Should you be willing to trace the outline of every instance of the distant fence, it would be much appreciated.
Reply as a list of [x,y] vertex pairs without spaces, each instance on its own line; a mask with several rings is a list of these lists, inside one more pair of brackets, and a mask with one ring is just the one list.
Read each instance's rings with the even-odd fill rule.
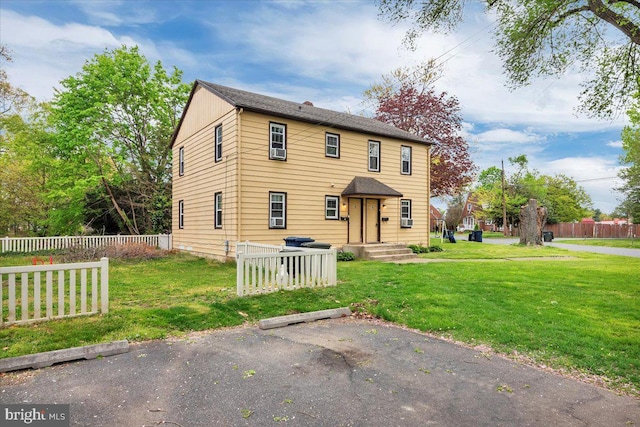
[[[0,326],[92,314],[108,312],[109,304],[109,262],[106,257],[97,262],[9,267],[0,267]],[[42,290],[44,285],[44,301]]]
[[0,252],[25,253],[63,249],[74,247],[83,249],[110,246],[133,243],[144,243],[150,246],[157,247],[161,249],[172,249],[172,236],[169,234],[162,234],[158,235],[122,235],[100,236],[68,236],[38,237],[0,238]]
[[555,238],[619,238],[625,238],[636,237],[640,235],[640,224],[622,224],[624,225],[616,224],[580,223],[560,223],[556,224],[547,224],[543,230],[553,232]]
[[241,296],[265,293],[281,290],[288,290],[321,286],[332,286],[336,284],[337,253],[335,249],[315,249],[258,244],[249,242],[238,242],[236,246],[237,276],[237,295]]

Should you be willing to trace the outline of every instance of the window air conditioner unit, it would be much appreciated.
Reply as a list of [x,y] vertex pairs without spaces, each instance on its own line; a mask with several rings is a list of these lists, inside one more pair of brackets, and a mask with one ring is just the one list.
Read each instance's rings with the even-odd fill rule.
[[284,218],[271,218],[271,227],[283,227],[284,225]]
[[271,148],[270,153],[270,157],[273,159],[285,160],[286,158],[286,149],[282,148]]
[[412,227],[413,225],[413,219],[409,218],[401,218],[401,227]]

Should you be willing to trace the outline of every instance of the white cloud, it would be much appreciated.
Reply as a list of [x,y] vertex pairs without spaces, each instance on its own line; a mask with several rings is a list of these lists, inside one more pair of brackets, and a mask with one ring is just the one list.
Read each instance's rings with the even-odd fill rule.
[[[162,59],[165,67],[177,63],[191,65],[197,63],[192,54],[167,42],[156,43],[152,40],[135,38],[127,35],[117,35],[103,28],[74,22],[58,25],[36,16],[26,16],[4,9],[0,12],[2,17],[1,36],[2,42],[12,50],[13,62],[6,66],[11,84],[21,88],[40,100],[50,100],[53,95],[53,88],[60,89],[59,81],[80,71],[84,63],[96,54],[123,46],[139,46],[142,53],[152,62]],[[169,63],[164,62],[168,57]]]
[[547,161],[537,165],[537,169],[541,172],[548,175],[563,174],[572,178],[591,196],[594,208],[598,208],[607,213],[612,212],[619,203],[618,198],[622,196],[614,189],[622,185],[622,181],[618,178],[618,174],[621,169],[617,162],[613,159],[598,157],[567,157],[564,158]]
[[497,143],[518,144],[525,144],[536,143],[544,141],[544,136],[528,132],[525,130],[520,131],[509,129],[494,129],[473,135],[477,140],[478,142],[483,143],[493,142]]
[[610,141],[606,143],[607,146],[615,148],[622,148],[623,145],[622,140],[618,140],[614,141]]

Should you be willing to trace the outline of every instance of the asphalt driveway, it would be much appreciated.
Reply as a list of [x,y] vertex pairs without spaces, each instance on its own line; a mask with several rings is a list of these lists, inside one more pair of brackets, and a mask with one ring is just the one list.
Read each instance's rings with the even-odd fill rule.
[[295,425],[304,426],[408,426],[427,425],[450,426],[625,426],[640,424],[640,400],[626,396],[619,396],[607,390],[497,356],[481,348],[469,348],[382,322],[345,318],[264,330],[251,326],[191,335],[187,338],[133,344],[129,353],[93,360],[82,361],[0,377],[0,402],[5,403],[69,403],[72,426],[243,426]]

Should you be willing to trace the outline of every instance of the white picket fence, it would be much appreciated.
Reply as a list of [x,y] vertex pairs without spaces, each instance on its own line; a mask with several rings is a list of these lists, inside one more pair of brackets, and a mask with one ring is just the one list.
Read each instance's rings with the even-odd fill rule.
[[237,277],[237,295],[241,296],[266,293],[281,290],[288,290],[317,287],[334,286],[337,282],[337,251],[333,249],[315,249],[269,245],[246,242],[237,242],[236,247]]
[[[109,258],[103,258],[97,262],[8,267],[0,267],[0,326],[92,314],[100,312],[107,313],[109,308]],[[44,284],[44,301],[42,292]]]
[[172,236],[169,234],[162,234],[158,235],[122,235],[100,236],[68,236],[38,237],[0,238],[1,247],[0,252],[26,253],[62,249],[73,247],[84,249],[118,245],[122,244],[137,243],[144,243],[150,246],[157,247],[161,249],[172,249]]

